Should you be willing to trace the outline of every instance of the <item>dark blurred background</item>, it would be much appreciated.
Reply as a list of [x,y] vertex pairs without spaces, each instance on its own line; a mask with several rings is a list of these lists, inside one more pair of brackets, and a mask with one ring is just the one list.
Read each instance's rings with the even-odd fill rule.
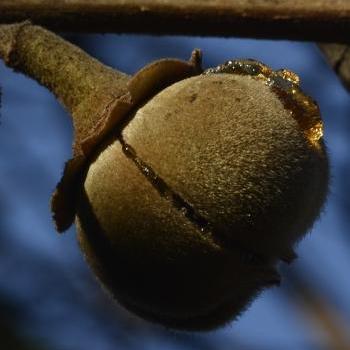
[[170,350],[224,350],[228,349],[251,350],[289,350],[350,349],[350,237],[348,228],[350,223],[350,200],[348,195],[350,188],[350,94],[344,90],[333,71],[327,65],[315,44],[278,41],[266,41],[202,38],[100,35],[65,35],[71,40],[105,63],[131,75],[150,61],[163,57],[189,58],[192,48],[202,48],[204,55],[204,67],[214,66],[232,58],[253,58],[262,61],[275,69],[288,68],[294,71],[301,77],[303,89],[319,103],[325,124],[325,138],[330,155],[332,176],[331,191],[324,212],[312,231],[298,246],[299,259],[290,266],[280,266],[283,277],[282,286],[265,291],[239,319],[222,329],[209,333],[182,333],[167,330],[136,318],[115,304],[101,288],[85,263],[77,245],[74,227],[61,236],[55,232],[49,206],[50,196],[62,172],[64,163],[71,155],[72,128],[69,117],[50,93],[34,81],[13,72],[0,63],[0,84],[3,94],[2,99],[0,136],[0,349],[77,350],[159,349]]

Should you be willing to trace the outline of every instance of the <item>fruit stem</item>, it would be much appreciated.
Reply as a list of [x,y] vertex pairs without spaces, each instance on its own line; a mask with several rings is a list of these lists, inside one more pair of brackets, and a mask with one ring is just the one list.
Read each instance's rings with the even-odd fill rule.
[[72,115],[76,139],[83,139],[98,121],[101,113],[108,104],[126,92],[126,85],[130,78],[129,76],[102,64],[79,48],[41,27],[32,25],[28,20],[21,23],[0,25],[0,56],[8,66],[33,78],[53,92],[59,100]]

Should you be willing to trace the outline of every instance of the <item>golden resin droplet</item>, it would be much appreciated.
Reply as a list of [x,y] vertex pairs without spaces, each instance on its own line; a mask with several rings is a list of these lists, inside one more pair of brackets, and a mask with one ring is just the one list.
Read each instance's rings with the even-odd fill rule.
[[312,146],[319,148],[321,140],[323,136],[323,124],[320,115],[319,107],[314,100],[302,92],[299,85],[301,80],[298,75],[291,71],[286,69],[282,69],[275,71],[261,62],[250,59],[242,60],[231,60],[214,68],[206,70],[203,74],[220,74],[225,73],[230,74],[247,75],[257,80],[262,80],[266,85],[270,86],[272,90],[278,97],[286,109],[290,110],[292,116],[298,123],[305,136]]
[[300,84],[300,80],[299,76],[295,73],[289,70],[285,69],[281,69],[281,70],[276,71],[277,74],[283,77],[283,79],[287,80],[293,83],[294,84],[298,85]]

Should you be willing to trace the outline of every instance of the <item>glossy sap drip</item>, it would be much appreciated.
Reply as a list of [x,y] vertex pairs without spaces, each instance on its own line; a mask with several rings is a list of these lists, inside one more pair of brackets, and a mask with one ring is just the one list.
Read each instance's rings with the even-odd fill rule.
[[305,135],[307,139],[314,147],[319,148],[319,143],[323,135],[323,125],[317,104],[308,96],[301,91],[299,86],[300,82],[298,75],[291,71],[284,69],[274,71],[269,67],[258,61],[248,59],[244,60],[230,60],[223,64],[207,70],[202,74],[231,74],[246,75],[258,80],[263,81],[275,93],[287,110],[289,110],[292,116],[298,123]]

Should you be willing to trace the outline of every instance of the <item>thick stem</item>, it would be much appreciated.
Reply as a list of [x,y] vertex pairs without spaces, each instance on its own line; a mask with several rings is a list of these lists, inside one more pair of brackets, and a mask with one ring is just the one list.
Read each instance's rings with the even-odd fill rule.
[[0,58],[4,59],[5,63],[9,66],[30,76],[53,92],[73,117],[76,136],[76,139],[83,139],[98,121],[102,111],[110,102],[124,94],[129,77],[125,74],[109,68],[90,56],[80,49],[52,33],[40,27],[31,25],[28,21],[17,24],[9,25],[0,25]]
[[29,19],[36,23],[54,30],[65,31],[110,32],[123,32],[165,34],[205,35],[226,36],[240,36],[262,38],[278,38],[302,40],[342,42],[349,41],[350,21],[350,2],[346,0],[268,0],[208,0],[204,1],[180,0],[83,0],[58,1],[36,0],[0,0],[0,23],[7,23]]

